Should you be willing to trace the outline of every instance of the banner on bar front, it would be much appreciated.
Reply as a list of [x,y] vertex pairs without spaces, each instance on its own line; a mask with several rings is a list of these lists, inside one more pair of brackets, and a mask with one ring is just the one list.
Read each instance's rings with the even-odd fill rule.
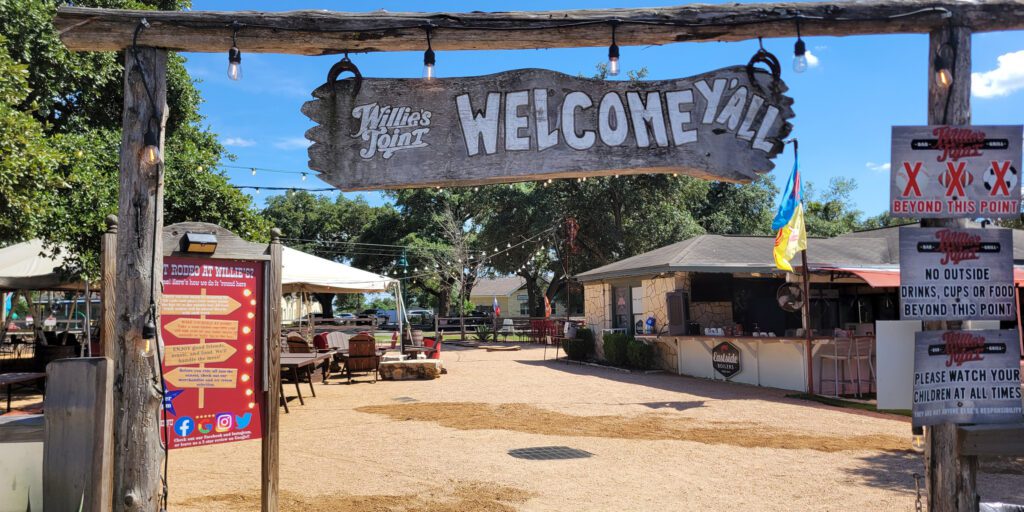
[[892,126],[891,161],[890,212],[893,217],[931,218],[1017,218],[1020,214],[1022,143],[1024,129],[1021,125],[1007,126]]
[[916,333],[912,421],[914,426],[924,426],[945,423],[1009,423],[1022,421],[1021,369],[1019,340],[1016,330],[982,330],[978,331],[926,331]]
[[676,173],[717,180],[748,182],[774,168],[772,160],[783,148],[783,141],[793,126],[787,121],[794,116],[786,85],[766,71],[736,65],[687,78],[645,81],[611,81],[581,78],[543,69],[521,69],[484,76],[431,79],[387,79],[359,78],[331,81],[316,89],[301,111],[318,124],[309,130],[309,168],[320,172],[320,178],[342,190],[354,190],[475,185],[621,174]]
[[900,286],[901,320],[1012,320],[1016,318],[1015,290],[1013,278],[1013,255],[1012,232],[1008,229],[932,228],[902,227],[899,232],[901,281]]

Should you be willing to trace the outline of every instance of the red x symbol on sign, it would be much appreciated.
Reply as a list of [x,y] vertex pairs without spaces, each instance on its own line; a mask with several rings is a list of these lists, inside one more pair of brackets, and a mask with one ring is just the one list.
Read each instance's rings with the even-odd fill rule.
[[992,169],[995,175],[995,181],[990,195],[996,195],[1001,188],[1003,196],[1009,196],[1009,191],[1006,184],[1005,176],[1009,169],[1010,161],[1003,161],[1001,167],[999,163],[1000,162],[992,161]]
[[907,184],[903,191],[902,196],[907,197],[913,190],[914,196],[921,197],[921,191],[917,182],[917,178],[922,166],[922,162],[915,162],[913,168],[911,166],[909,162],[903,162],[903,165],[908,177]]
[[954,167],[954,162],[947,162],[947,170],[946,183],[947,189],[944,195],[951,196],[955,195],[960,196],[966,196],[963,186],[966,181],[966,162],[960,162]]

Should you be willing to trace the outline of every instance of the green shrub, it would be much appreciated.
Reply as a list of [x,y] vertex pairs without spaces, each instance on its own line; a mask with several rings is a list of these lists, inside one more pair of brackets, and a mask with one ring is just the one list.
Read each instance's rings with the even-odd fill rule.
[[639,340],[629,339],[627,345],[626,354],[630,366],[635,368],[644,370],[652,368],[653,364],[654,354],[653,346],[647,344]]
[[586,327],[581,328],[577,329],[577,335],[575,337],[588,343],[591,348],[593,347],[594,338],[594,334],[591,329]]
[[568,358],[573,360],[582,361],[586,360],[591,351],[592,343],[578,338],[573,339],[566,339],[563,343],[563,348]]
[[610,365],[623,367],[628,364],[627,348],[630,337],[623,333],[605,333],[603,339],[603,346],[605,359]]
[[477,340],[484,342],[489,342],[493,338],[494,341],[497,341],[497,333],[490,326],[486,325],[477,325],[474,333]]

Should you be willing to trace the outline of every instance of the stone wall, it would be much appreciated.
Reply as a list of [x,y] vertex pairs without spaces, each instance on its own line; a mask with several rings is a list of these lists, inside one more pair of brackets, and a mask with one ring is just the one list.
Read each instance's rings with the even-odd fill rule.
[[598,358],[603,358],[602,339],[602,329],[610,328],[612,324],[612,313],[610,305],[612,293],[610,284],[596,282],[584,284],[584,314],[586,325],[594,332],[595,343],[594,352]]
[[707,327],[726,327],[734,325],[733,314],[733,307],[731,302],[694,302],[690,304],[690,322],[695,322],[699,324],[702,330]]
[[689,284],[688,274],[677,275],[643,280],[643,318],[653,315],[655,319],[655,332],[662,332],[668,323],[668,315],[666,295],[679,289],[687,288]]

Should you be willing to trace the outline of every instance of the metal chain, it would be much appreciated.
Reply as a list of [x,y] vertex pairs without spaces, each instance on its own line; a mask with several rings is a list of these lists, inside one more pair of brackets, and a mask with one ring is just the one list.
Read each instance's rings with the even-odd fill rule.
[[915,490],[916,494],[915,507],[915,512],[923,512],[922,496],[921,493],[920,483],[922,476],[918,473],[914,473],[913,477],[915,481]]

